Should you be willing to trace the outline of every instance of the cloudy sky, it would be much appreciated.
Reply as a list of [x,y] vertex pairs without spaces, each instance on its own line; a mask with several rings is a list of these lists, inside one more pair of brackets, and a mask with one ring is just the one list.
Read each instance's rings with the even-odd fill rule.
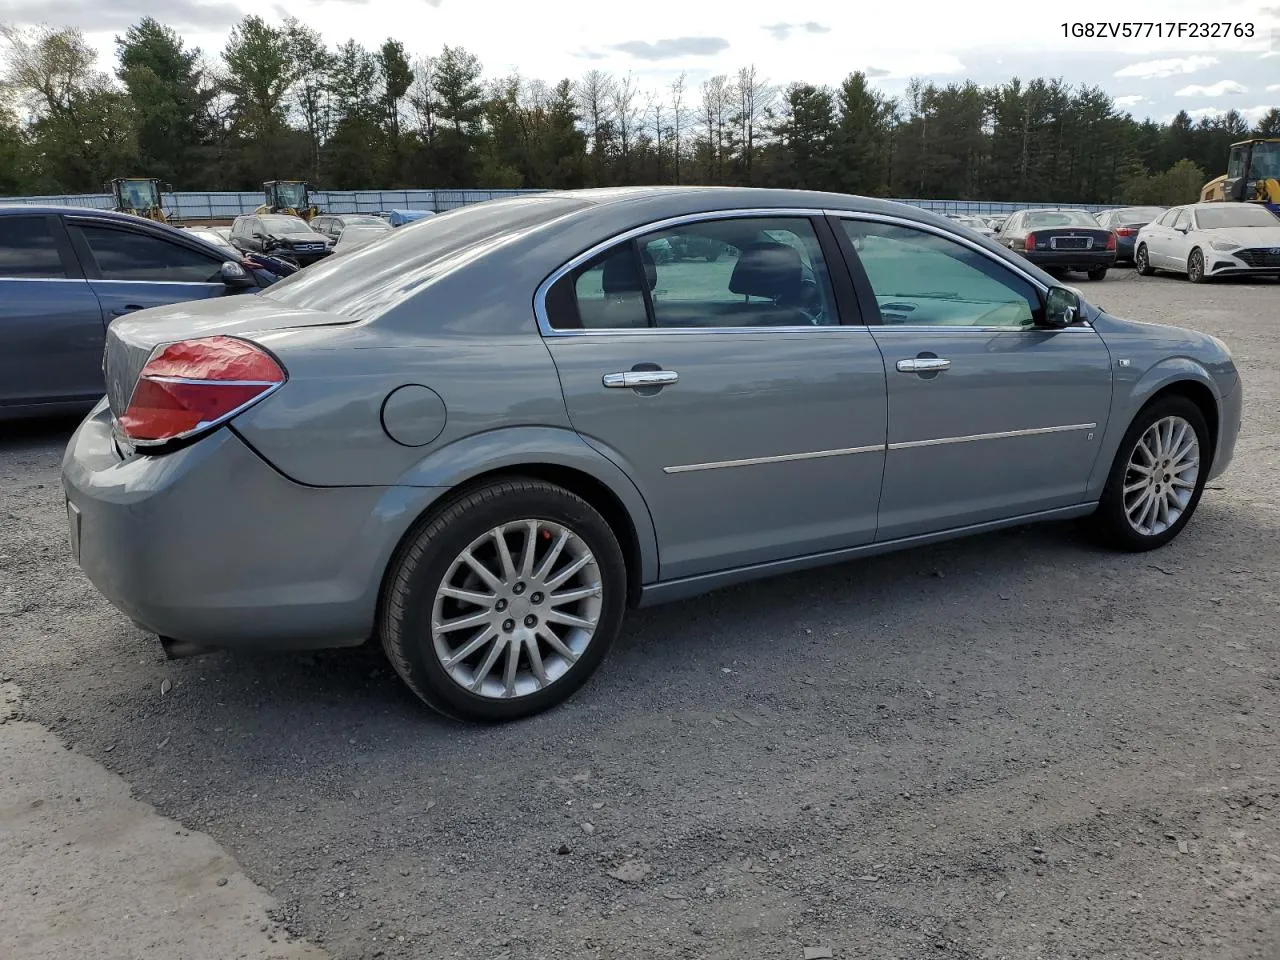
[[[932,0],[870,6],[841,0],[820,0],[797,6],[775,0],[610,2],[591,0],[297,0],[0,0],[0,20],[78,26],[103,52],[104,68],[113,66],[113,37],[143,15],[154,14],[210,53],[221,50],[229,27],[247,11],[278,19],[290,14],[320,30],[332,44],[352,38],[371,47],[394,35],[415,55],[432,55],[443,44],[461,45],[478,54],[490,76],[513,72],[554,81],[597,68],[617,74],[633,73],[644,88],[664,87],[683,70],[692,82],[751,63],[772,82],[836,83],[851,70],[864,69],[890,95],[900,94],[909,77],[920,76],[941,83],[970,79],[984,84],[1012,77],[1059,76],[1070,82],[1099,84],[1135,115],[1166,119],[1182,108],[1199,117],[1234,107],[1252,119],[1280,101],[1280,0],[1134,0],[1130,4],[1079,2],[1069,14],[1059,5],[993,0],[970,4]],[[1252,24],[1254,37],[1214,40],[1168,37],[1089,39],[1063,36],[1062,21],[1081,18],[1200,22],[1209,13],[1221,24]]]

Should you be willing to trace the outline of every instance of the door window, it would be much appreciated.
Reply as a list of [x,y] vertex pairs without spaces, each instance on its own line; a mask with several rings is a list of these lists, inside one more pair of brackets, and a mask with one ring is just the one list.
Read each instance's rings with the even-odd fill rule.
[[1033,325],[1040,303],[1038,292],[1031,283],[982,254],[958,242],[922,230],[880,222],[842,220],[842,226],[854,244],[880,309],[883,324],[1002,327],[1021,328]]
[[221,263],[193,250],[151,235],[106,227],[85,225],[77,227],[87,244],[98,266],[102,280],[205,283],[219,280]]
[[1240,147],[1230,150],[1227,177],[1232,180],[1238,179],[1244,175],[1245,163],[1244,157],[1246,148]]
[[1185,209],[1179,212],[1173,225],[1174,229],[1180,230],[1185,229],[1189,229],[1191,219],[1190,212]]
[[1162,226],[1167,227],[1171,227],[1178,215],[1180,210],[1176,208],[1170,210],[1160,217],[1157,223]]
[[810,219],[798,217],[744,217],[699,222],[654,232],[622,243],[586,262],[557,282],[546,299],[551,326],[562,329],[622,329],[652,326],[664,328],[703,328],[835,325],[840,321],[818,238]]
[[22,216],[18,217],[0,217],[0,279],[14,278],[23,279],[63,279],[67,276],[60,252],[47,219],[42,216]]

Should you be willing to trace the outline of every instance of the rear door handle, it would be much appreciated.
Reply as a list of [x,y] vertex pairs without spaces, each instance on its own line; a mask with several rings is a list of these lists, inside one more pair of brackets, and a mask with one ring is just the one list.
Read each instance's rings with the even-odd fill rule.
[[608,388],[638,388],[669,385],[678,382],[679,376],[677,372],[666,370],[632,370],[623,372],[605,374],[602,378],[603,385]]
[[951,360],[940,358],[911,358],[897,361],[896,368],[899,372],[908,373],[916,373],[948,370],[951,365]]

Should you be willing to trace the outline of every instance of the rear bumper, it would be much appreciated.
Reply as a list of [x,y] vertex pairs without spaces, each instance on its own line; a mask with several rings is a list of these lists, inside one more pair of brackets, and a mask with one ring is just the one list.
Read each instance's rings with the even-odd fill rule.
[[1136,242],[1136,236],[1124,237],[1118,235],[1117,240],[1116,261],[1132,261],[1134,257]]
[[1046,251],[1034,250],[1023,252],[1023,256],[1035,265],[1045,269],[1084,271],[1114,265],[1117,258],[1117,251],[1095,250],[1065,251]]
[[119,458],[112,440],[109,414],[103,401],[74,433],[63,459],[63,485],[69,504],[69,529],[82,571],[112,604],[143,627],[165,637],[211,647],[270,649],[303,649],[360,644],[372,634],[382,576],[397,543],[421,511],[441,492],[438,488],[308,487],[292,482],[271,468],[229,428],[222,428],[187,447],[165,455]]

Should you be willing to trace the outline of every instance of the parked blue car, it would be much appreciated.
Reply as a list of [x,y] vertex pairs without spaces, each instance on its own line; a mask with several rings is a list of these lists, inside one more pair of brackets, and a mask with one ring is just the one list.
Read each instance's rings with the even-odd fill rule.
[[258,290],[272,282],[272,274],[186,232],[135,216],[78,207],[0,205],[0,419],[84,411],[104,395],[103,354],[107,326],[116,318],[144,308]]

